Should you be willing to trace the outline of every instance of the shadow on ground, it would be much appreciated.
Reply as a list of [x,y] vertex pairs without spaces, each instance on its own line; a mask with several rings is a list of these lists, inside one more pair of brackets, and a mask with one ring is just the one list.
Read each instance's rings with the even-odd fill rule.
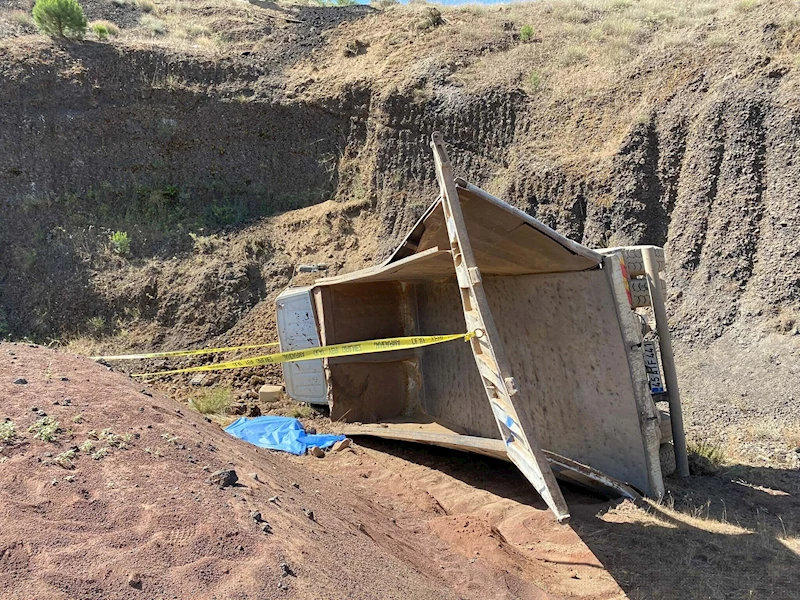
[[[667,479],[668,494],[663,504],[609,501],[576,488],[562,486],[572,514],[571,528],[575,531],[632,600],[680,600],[689,599],[730,600],[766,598],[796,600],[800,595],[800,472],[735,464],[714,476]],[[497,460],[436,447],[362,438],[359,444],[445,473],[469,485],[540,510],[547,510],[543,501],[513,465]]]

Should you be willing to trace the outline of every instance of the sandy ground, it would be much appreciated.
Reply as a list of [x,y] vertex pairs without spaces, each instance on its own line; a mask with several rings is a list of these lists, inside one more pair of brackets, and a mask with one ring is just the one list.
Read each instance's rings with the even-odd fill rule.
[[[0,484],[0,586],[4,598],[465,598],[548,598],[526,573],[513,573],[494,563],[473,560],[456,549],[424,517],[432,508],[423,506],[409,512],[362,495],[335,476],[317,474],[308,467],[313,457],[295,458],[259,449],[230,437],[199,414],[87,359],[22,344],[1,344],[0,349],[0,393],[3,415],[16,425],[17,438],[3,445]],[[27,429],[39,419],[53,416],[61,426],[53,442],[39,440]],[[240,477],[238,485],[222,489],[206,481],[212,471],[233,468]],[[92,439],[95,448],[66,459],[63,453]],[[250,515],[259,510],[272,529],[268,535]],[[21,376],[28,384],[13,384]],[[106,447],[106,456],[95,454]]]
[[[1,344],[0,349],[0,419],[12,419],[18,435],[0,446],[0,586],[4,598],[572,598],[599,599],[626,598],[795,598],[800,585],[800,477],[796,470],[736,466],[716,476],[669,482],[670,494],[664,504],[612,502],[572,490],[564,490],[574,518],[569,526],[558,525],[536,494],[511,464],[436,448],[362,438],[351,449],[319,459],[286,455],[259,449],[227,436],[215,423],[136,381],[83,358],[23,344]],[[60,422],[53,442],[38,440],[28,430],[44,413]],[[235,468],[240,482],[224,489],[207,482],[210,473],[223,468]],[[250,515],[258,510],[271,527],[269,534]],[[90,440],[95,448],[63,455]]]

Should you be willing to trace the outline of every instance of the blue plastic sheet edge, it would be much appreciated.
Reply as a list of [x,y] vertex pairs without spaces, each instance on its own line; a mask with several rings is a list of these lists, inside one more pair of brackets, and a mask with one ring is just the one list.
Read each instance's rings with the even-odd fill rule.
[[330,434],[307,434],[302,425],[297,419],[291,417],[269,416],[263,416],[252,418],[242,417],[225,427],[224,431],[237,438],[241,439],[259,447],[282,451],[297,455],[305,454],[310,446],[317,446],[324,449],[328,448],[338,441],[344,440],[346,436]]

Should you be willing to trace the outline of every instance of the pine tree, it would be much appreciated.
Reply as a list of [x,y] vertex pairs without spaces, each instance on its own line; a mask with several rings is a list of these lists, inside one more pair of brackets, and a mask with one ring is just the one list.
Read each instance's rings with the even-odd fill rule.
[[82,39],[85,33],[87,25],[87,20],[81,7],[76,0],[37,0],[33,8],[33,19],[40,31],[52,37],[72,37],[78,39]]

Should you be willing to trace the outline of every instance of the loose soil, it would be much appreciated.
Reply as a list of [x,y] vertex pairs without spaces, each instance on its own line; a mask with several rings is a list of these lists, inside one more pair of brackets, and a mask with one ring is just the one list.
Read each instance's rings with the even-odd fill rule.
[[[329,452],[325,458],[293,457],[261,449],[232,438],[201,415],[151,389],[83,357],[26,344],[0,344],[0,394],[4,399],[1,417],[15,422],[18,438],[2,444],[0,471],[0,581],[6,598],[213,598],[582,598],[591,599],[792,598],[800,582],[797,567],[800,477],[794,470],[743,468],[683,482],[672,480],[667,504],[612,502],[570,489],[565,490],[574,518],[569,526],[558,525],[522,475],[506,463],[441,449],[365,439],[343,452]],[[59,421],[61,429],[52,443],[35,439],[28,429],[43,413]],[[235,469],[240,482],[224,490],[207,482],[210,474],[220,469]],[[65,461],[62,454],[89,441],[96,446]],[[272,528],[269,534],[250,515],[257,510]],[[94,459],[91,454],[104,447],[108,454]]]

